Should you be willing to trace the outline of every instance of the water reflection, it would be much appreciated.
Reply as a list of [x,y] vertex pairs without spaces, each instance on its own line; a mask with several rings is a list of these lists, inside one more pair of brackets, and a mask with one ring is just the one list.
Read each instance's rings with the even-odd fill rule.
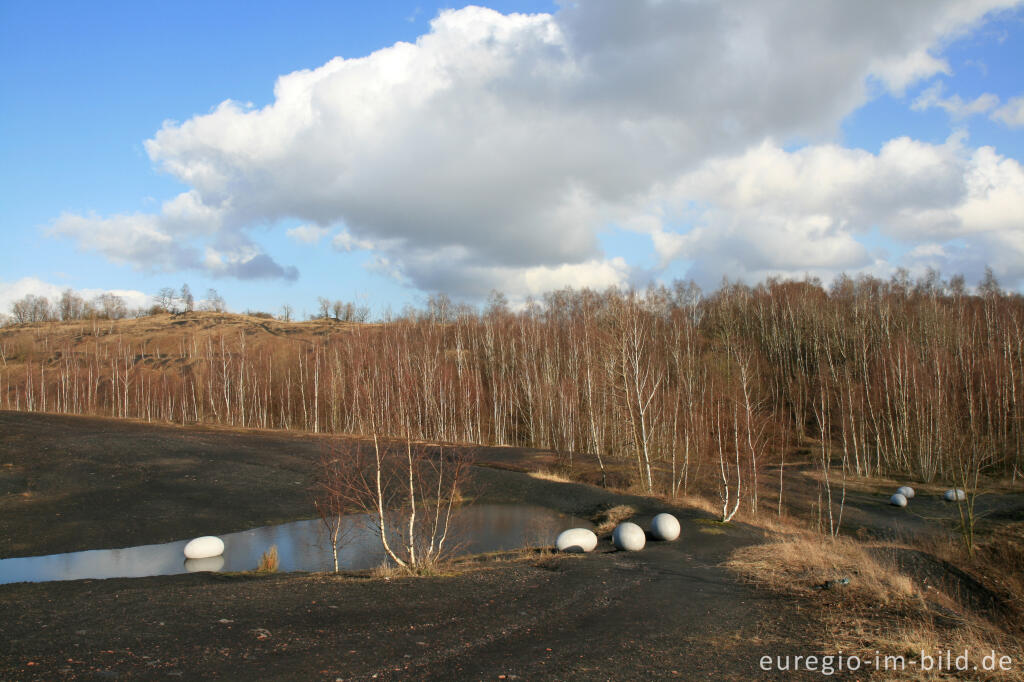
[[210,557],[197,559],[186,559],[183,564],[187,572],[217,572],[222,570],[225,564],[225,560],[223,556]]
[[[224,535],[225,551],[222,557],[184,561],[183,549],[189,540],[119,549],[86,551],[35,557],[0,559],[0,583],[162,575],[199,571],[242,571],[255,569],[261,555],[272,545],[277,545],[281,571],[325,571],[334,567],[328,538],[320,520],[307,520]],[[445,545],[457,549],[460,554],[514,549],[525,546],[552,545],[559,532],[569,527],[590,526],[582,520],[541,507],[522,505],[472,505],[459,510]],[[339,563],[344,569],[363,569],[378,565],[385,559],[379,538],[364,516],[346,517],[342,533],[344,541],[339,550]]]

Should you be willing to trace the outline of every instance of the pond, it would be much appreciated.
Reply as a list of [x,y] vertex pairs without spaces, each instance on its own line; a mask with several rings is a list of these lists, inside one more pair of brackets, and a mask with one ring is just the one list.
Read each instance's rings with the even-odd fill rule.
[[[314,519],[258,528],[220,536],[226,546],[222,557],[185,562],[183,550],[188,540],[118,549],[95,550],[31,557],[0,559],[0,583],[27,582],[181,574],[192,571],[246,571],[255,569],[262,554],[273,545],[277,545],[280,571],[327,571],[334,568],[327,534],[320,520]],[[525,505],[470,505],[459,510],[445,544],[459,555],[514,549],[526,546],[550,546],[562,530],[573,527],[592,527],[586,521],[542,507]],[[339,563],[342,569],[363,569],[375,567],[385,560],[379,537],[362,516],[345,517],[339,552]]]

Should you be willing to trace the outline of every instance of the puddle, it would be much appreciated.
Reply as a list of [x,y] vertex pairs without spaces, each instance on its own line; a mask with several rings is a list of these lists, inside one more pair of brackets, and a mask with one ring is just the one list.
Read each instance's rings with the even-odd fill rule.
[[[189,539],[168,543],[118,549],[94,550],[34,557],[0,559],[0,583],[26,582],[181,574],[195,570],[246,571],[255,569],[261,555],[272,545],[277,545],[281,571],[332,571],[333,561],[326,533],[320,520],[315,519],[259,528],[220,536],[226,545],[222,557],[193,561],[184,559],[183,550]],[[525,546],[551,545],[562,530],[576,526],[591,527],[587,521],[540,507],[521,505],[472,505],[460,509],[444,546],[463,554],[514,549]],[[348,536],[339,549],[339,563],[343,569],[367,569],[383,563],[384,555],[379,538],[360,516],[346,517],[344,534]]]

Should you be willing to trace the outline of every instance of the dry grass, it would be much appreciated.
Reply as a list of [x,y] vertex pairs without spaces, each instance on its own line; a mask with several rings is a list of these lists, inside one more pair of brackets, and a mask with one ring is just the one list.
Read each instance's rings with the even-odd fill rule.
[[401,566],[385,561],[370,571],[371,578],[387,580],[417,577],[451,577],[459,574],[454,561],[446,560],[432,560],[434,561],[419,562],[414,565]]
[[[955,679],[978,680],[1001,680],[1020,679],[1022,649],[1019,644],[977,620],[963,620],[954,626],[938,626],[934,620],[905,617],[891,625],[879,625],[864,617],[854,620],[834,617],[830,628],[831,632],[824,643],[825,650],[857,654],[864,660],[874,659],[876,655],[902,657],[906,667],[897,674],[891,667],[883,679],[918,680],[942,680]],[[994,652],[997,657],[1008,656],[1012,659],[1012,672],[998,671],[985,672],[982,668],[982,658]],[[945,659],[950,651],[953,662],[948,664],[944,661],[941,666],[954,668],[938,670],[934,659],[941,655]],[[922,670],[920,662],[922,654],[932,658],[932,670]],[[957,670],[955,659],[966,653],[967,670]]]
[[733,554],[726,566],[749,580],[767,585],[778,591],[811,594],[820,589],[830,581],[849,579],[849,585],[842,589],[882,605],[917,597],[918,593],[910,578],[899,573],[894,565],[884,565],[867,551],[864,545],[845,538],[830,539],[808,533],[800,533],[783,537],[774,542],[742,548]]
[[570,478],[562,474],[548,470],[540,470],[529,472],[529,476],[536,479],[555,482],[564,483],[572,482]]
[[582,558],[582,554],[568,553],[560,553],[550,546],[540,547],[522,547],[518,549],[499,551],[476,555],[470,555],[459,558],[453,562],[456,570],[467,569],[476,570],[482,568],[490,568],[502,565],[521,563],[529,563],[536,566],[549,565],[553,562],[564,560],[572,560]]
[[595,525],[594,532],[599,535],[611,532],[618,524],[630,518],[638,512],[633,506],[627,505],[618,505],[601,511],[594,515],[591,520]]
[[256,571],[260,573],[273,573],[278,571],[279,567],[279,563],[278,550],[276,545],[272,545],[268,550],[263,553],[259,561]]
[[689,507],[695,508],[710,514],[717,518],[721,518],[721,505],[711,501],[705,497],[696,495],[688,495],[677,498],[676,502]]
[[1024,540],[1024,523],[1010,523],[980,542],[975,561],[983,574],[995,574],[993,581],[1000,583],[1000,587],[1011,595],[1011,599],[1020,613],[1024,614]]
[[1004,672],[987,676],[973,667],[984,655],[993,651],[1013,657],[1015,671],[1019,672],[1024,653],[1015,637],[988,619],[990,614],[967,611],[955,597],[933,587],[919,590],[911,577],[902,573],[895,560],[897,546],[890,543],[863,543],[847,538],[830,539],[807,531],[797,531],[777,535],[773,542],[741,549],[733,554],[726,566],[746,579],[776,592],[816,601],[824,624],[821,645],[825,651],[842,651],[872,660],[876,654],[902,656],[908,661],[918,661],[922,653],[934,656],[937,651],[953,651],[955,656],[967,650],[972,658],[972,669],[958,674],[920,670],[920,666],[908,664],[898,679],[947,679],[958,676],[967,679],[1009,679]]
[[131,346],[139,351],[135,364],[152,368],[163,367],[167,362],[178,363],[187,361],[181,355],[182,349],[195,343],[201,347],[209,338],[217,342],[223,337],[229,350],[236,351],[239,338],[244,337],[250,347],[280,339],[286,339],[309,343],[337,334],[347,334],[357,328],[363,329],[378,328],[377,324],[363,324],[320,319],[304,321],[288,322],[242,314],[196,311],[176,316],[167,313],[117,320],[97,320],[59,321],[19,324],[0,328],[0,341],[6,346],[5,365],[8,369],[21,367],[30,354],[37,362],[41,355],[55,363],[57,351],[80,355],[89,353],[95,343]]
[[398,566],[386,561],[370,570],[369,574],[374,579],[378,579],[389,580],[393,578],[404,577],[408,575],[405,571],[403,567]]

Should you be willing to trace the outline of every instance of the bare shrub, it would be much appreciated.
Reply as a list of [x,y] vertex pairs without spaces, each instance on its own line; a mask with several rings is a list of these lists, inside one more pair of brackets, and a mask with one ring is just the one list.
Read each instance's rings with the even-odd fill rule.
[[323,508],[331,518],[337,518],[338,510],[351,510],[364,514],[375,531],[389,560],[402,568],[435,563],[444,558],[450,548],[449,535],[454,513],[461,502],[461,487],[468,473],[471,458],[465,449],[440,447],[434,452],[423,444],[384,442],[375,436],[372,447],[335,443],[321,462],[320,485],[325,502]]
[[344,543],[347,534],[356,528],[346,522],[346,516],[351,512],[357,513],[361,510],[352,503],[347,492],[347,468],[337,461],[339,455],[335,450],[325,449],[319,459],[313,491],[313,502],[329,541],[333,560],[334,573],[339,572],[339,550]]

